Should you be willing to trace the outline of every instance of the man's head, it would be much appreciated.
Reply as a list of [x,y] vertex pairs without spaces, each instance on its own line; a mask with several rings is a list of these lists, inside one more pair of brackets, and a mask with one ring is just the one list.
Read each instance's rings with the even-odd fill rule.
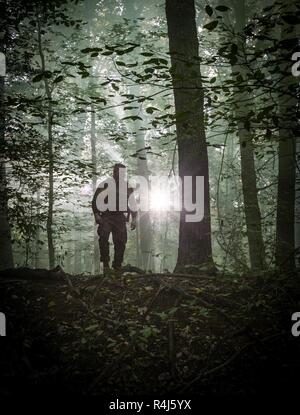
[[[120,170],[125,169],[126,169],[126,166],[121,163],[116,163],[113,168],[113,178],[117,181],[119,181],[120,175]],[[123,177],[125,177],[125,174],[123,174]],[[125,173],[125,170],[124,171]]]

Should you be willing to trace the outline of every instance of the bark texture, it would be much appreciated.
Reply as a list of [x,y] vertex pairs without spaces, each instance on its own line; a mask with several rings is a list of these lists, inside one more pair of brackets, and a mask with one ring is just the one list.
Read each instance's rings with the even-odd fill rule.
[[[179,174],[182,179],[186,176],[204,176],[204,219],[199,222],[186,222],[185,217],[186,213],[183,208],[180,217],[179,242],[178,256],[176,268],[188,265],[203,265],[212,261],[211,235],[208,158],[204,125],[204,94],[202,86],[199,60],[197,31],[195,19],[195,5],[193,0],[166,0],[166,14],[168,27],[169,47],[171,58],[171,72],[174,90],[179,169]],[[195,191],[195,182],[193,182],[193,191]]]

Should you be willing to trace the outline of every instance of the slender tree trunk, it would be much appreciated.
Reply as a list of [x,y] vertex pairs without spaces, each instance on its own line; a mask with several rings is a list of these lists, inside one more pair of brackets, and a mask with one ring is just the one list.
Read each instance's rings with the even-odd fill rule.
[[[279,138],[278,161],[278,197],[276,227],[276,265],[286,271],[295,269],[295,257],[294,253],[295,245],[295,183],[296,177],[295,170],[296,166],[295,159],[295,145],[297,138],[299,139],[299,128],[297,116],[298,108],[299,104],[296,98],[296,89],[299,88],[299,82],[297,78],[292,76],[290,69],[291,63],[291,57],[294,51],[298,49],[299,25],[293,25],[285,23],[281,28],[280,52],[279,55],[281,61],[280,70],[281,79],[279,97],[279,113],[280,119]],[[296,3],[292,4],[285,0],[284,13],[290,13],[292,16],[296,10]]]
[[[14,267],[12,246],[11,236],[11,232],[8,217],[8,203],[7,186],[6,169],[4,156],[5,152],[5,114],[4,91],[4,76],[0,76],[0,155],[0,224],[0,269],[12,268]],[[4,39],[0,39],[0,52],[4,54]]]
[[[14,266],[12,246],[11,235],[10,227],[8,217],[8,207],[7,190],[6,169],[4,161],[1,156],[0,165],[0,269],[13,268]],[[3,144],[2,137],[0,146],[1,148]],[[0,120],[1,125],[0,128],[2,130],[2,120]],[[2,136],[2,131],[0,133]]]
[[81,246],[81,234],[80,225],[81,227],[80,220],[80,216],[75,214],[75,211],[74,214],[74,226],[73,230],[74,250],[74,274],[80,274],[82,269],[82,262],[81,255],[82,257]]
[[[249,248],[250,264],[253,271],[261,270],[265,268],[265,252],[262,234],[261,215],[258,198],[257,183],[253,142],[251,127],[247,125],[247,116],[250,109],[245,104],[241,104],[249,94],[243,91],[241,92],[236,91],[234,99],[234,108],[237,121],[240,148],[241,166],[241,174],[246,224]],[[241,55],[245,49],[245,44],[242,31],[246,23],[245,14],[245,4],[244,0],[239,0],[234,2],[236,21],[235,27],[238,34],[237,43],[239,54]],[[239,56],[237,64],[232,65],[232,72],[236,72],[240,73],[245,81],[247,80],[247,72],[240,61],[241,56]]]
[[[141,265],[142,269],[148,269],[151,262],[149,258],[152,254],[152,230],[150,214],[149,212],[140,212],[138,216],[139,226],[140,255]],[[149,183],[149,173],[148,166],[147,157],[145,149],[145,144],[144,133],[140,129],[141,125],[138,125],[136,132],[136,150],[138,155],[137,160],[137,165],[138,175],[146,178]]]
[[[95,193],[97,186],[97,164],[96,141],[96,117],[94,104],[91,104],[91,127],[90,134],[91,154],[93,170],[92,183],[93,194]],[[93,262],[93,272],[97,275],[100,271],[100,260],[98,240],[98,236],[96,227],[94,227],[94,239]]]
[[162,251],[162,258],[160,266],[160,272],[164,272],[165,270],[166,258],[168,254],[169,250],[168,249],[168,241],[169,223],[169,216],[168,211],[166,215],[165,226],[165,230],[163,238]]
[[[48,140],[47,144],[48,156],[48,209],[46,229],[47,229],[48,252],[49,262],[49,267],[50,269],[54,267],[55,260],[55,256],[53,236],[53,216],[54,194],[54,165],[53,142],[53,119],[52,96],[48,80],[45,76],[44,79],[44,84],[47,100],[47,130]],[[41,30],[40,20],[38,16],[38,45],[39,53],[41,61],[41,67],[43,74],[46,70],[45,58],[43,50]]]
[[36,222],[37,229],[35,237],[34,259],[34,266],[35,268],[39,268],[40,264],[40,242],[39,244],[40,238],[40,222],[39,218],[40,212],[40,189],[38,189],[37,192],[37,202],[38,206],[37,213],[38,218]]
[[[0,160],[0,269],[13,268],[14,266],[12,246],[11,236],[11,232],[8,217],[8,211],[7,188],[6,171],[5,162],[2,160]],[[2,148],[2,142],[0,146]]]
[[[97,140],[96,135],[96,109],[94,103],[91,103],[90,132],[91,158],[93,172],[92,179],[92,186],[93,194],[95,193],[97,186],[97,157],[96,144]],[[86,17],[88,24],[87,29],[91,48],[93,45],[93,20],[96,16],[96,10],[97,0],[89,0],[86,10]],[[97,228],[95,225],[93,228],[93,253],[92,268],[94,274],[100,274],[100,258],[98,238]],[[94,87],[93,78],[89,81],[89,91],[93,91]],[[95,69],[93,75],[97,75],[98,71]]]
[[[179,242],[178,256],[176,269],[186,265],[201,265],[212,262],[210,206],[208,160],[204,124],[204,99],[199,62],[197,30],[195,19],[195,7],[194,0],[166,0],[166,12],[168,28],[169,44],[172,65],[171,72],[174,90],[178,149],[179,167],[179,174],[182,180],[186,176],[204,176],[204,219],[200,222],[186,222],[185,217],[186,211],[182,210],[180,217]],[[195,193],[195,181],[193,181],[193,190]]]
[[[148,212],[139,212],[137,219],[138,223],[139,231],[138,233],[139,237],[139,267],[146,270],[149,268],[149,263],[151,264],[152,245],[153,241],[152,229],[150,213]],[[138,119],[134,124],[134,129],[131,131],[135,138],[135,145],[137,157],[137,174],[142,177],[143,177],[149,182],[149,173],[147,156],[145,148],[146,147],[145,140],[145,132],[141,130],[142,126],[141,123]],[[138,95],[139,87],[134,85],[129,88],[129,92],[136,97]],[[136,115],[134,112],[132,115]]]
[[[153,240],[151,220],[149,212],[140,212],[137,217],[138,227],[137,237],[140,237],[137,241],[137,248],[138,266],[144,269],[151,268],[152,256],[151,258]],[[149,177],[148,164],[146,152],[143,150],[145,147],[145,133],[141,129],[141,124],[138,120],[135,124],[135,131],[131,131],[135,133],[136,149],[138,155],[137,162],[137,167],[138,175],[145,177],[148,181]],[[130,0],[124,0],[124,17],[131,19],[137,19],[142,14],[141,5],[138,1]],[[139,91],[139,85],[132,85],[129,89],[130,93],[136,96]]]
[[70,232],[69,236],[69,240],[67,242],[67,253],[65,261],[65,267],[64,265],[65,272],[69,273],[73,272],[73,269],[72,264],[73,266],[72,255],[73,250],[72,241],[72,235],[74,231],[73,228]]
[[136,263],[137,267],[142,268],[142,262],[140,250],[140,227],[139,220],[137,220],[135,233],[136,251]]

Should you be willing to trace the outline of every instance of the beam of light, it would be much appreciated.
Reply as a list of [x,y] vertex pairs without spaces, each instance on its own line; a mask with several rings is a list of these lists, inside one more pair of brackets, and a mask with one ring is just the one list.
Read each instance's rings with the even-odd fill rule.
[[150,192],[149,202],[149,206],[151,211],[162,212],[162,211],[166,212],[166,211],[170,210],[170,200],[168,192],[166,192],[161,189],[155,189]]

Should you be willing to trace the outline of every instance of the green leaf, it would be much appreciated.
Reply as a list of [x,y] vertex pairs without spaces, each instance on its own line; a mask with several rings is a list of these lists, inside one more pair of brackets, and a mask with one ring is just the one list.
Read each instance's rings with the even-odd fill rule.
[[85,328],[85,331],[93,331],[97,329],[98,329],[99,326],[97,322],[96,324],[91,325]]
[[127,110],[138,109],[138,107],[136,106],[127,106],[122,109]]
[[169,317],[168,316],[164,311],[160,313],[157,313],[157,315],[162,319],[160,320],[165,320]]
[[119,55],[123,55],[131,52],[138,46],[133,46],[131,47],[130,47],[124,50],[118,50],[115,52]]
[[64,77],[61,75],[56,78],[55,79],[53,82],[54,83],[58,83],[62,81],[63,81]]
[[208,4],[205,8],[206,13],[210,16],[212,16],[213,12],[212,6],[211,8]]
[[41,81],[44,77],[44,74],[42,73],[37,75],[32,79],[32,82],[37,82]]
[[158,109],[154,107],[148,107],[146,110],[147,113],[152,114],[154,111],[158,111]]
[[230,10],[230,8],[226,6],[222,5],[218,6],[217,5],[216,10],[217,10],[221,12],[225,12],[229,10]]
[[101,48],[84,48],[86,49],[82,49],[81,52],[83,53],[98,52],[99,52],[103,49]]
[[76,63],[75,62],[67,61],[62,61],[61,64],[65,65],[76,66]]
[[111,85],[112,87],[115,91],[119,91],[119,88],[116,84],[112,83]]
[[138,120],[142,120],[142,118],[138,116],[128,116],[121,119],[124,120],[131,120],[133,121]]
[[167,65],[168,63],[169,62],[165,59],[161,59],[163,58],[159,59],[161,64]]
[[210,31],[211,31],[217,27],[218,23],[218,21],[216,20],[213,21],[203,26],[206,29]]
[[142,335],[146,338],[150,337],[151,336],[153,332],[151,328],[151,327],[148,326],[146,327],[142,330]]
[[143,62],[143,65],[148,65],[150,64],[159,65],[160,61],[161,60],[157,58],[153,58],[149,60]]

